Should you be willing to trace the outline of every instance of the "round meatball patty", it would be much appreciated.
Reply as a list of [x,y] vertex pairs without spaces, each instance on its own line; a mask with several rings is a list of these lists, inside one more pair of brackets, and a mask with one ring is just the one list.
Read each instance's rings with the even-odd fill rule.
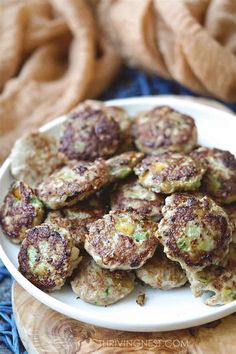
[[156,155],[168,152],[182,152],[186,153],[192,151],[196,145],[197,139],[197,131],[194,120],[190,117],[171,108],[166,106],[156,107],[149,111],[139,114],[132,126],[132,133],[137,149],[147,154]]
[[46,291],[51,291],[60,289],[64,285],[66,278],[70,276],[80,260],[78,248],[75,247],[72,239],[67,231],[63,228],[58,229],[52,226],[46,224],[42,224],[27,231],[27,235],[22,243],[18,258],[20,271],[28,280],[39,288]]
[[218,202],[223,203],[231,203],[236,201],[236,160],[234,156],[228,151],[212,148],[201,147],[192,152],[191,156],[201,161],[206,165],[207,170],[202,181],[203,190],[213,196]]
[[111,208],[114,210],[133,210],[137,212],[151,217],[154,221],[158,222],[162,217],[161,209],[164,204],[164,198],[161,194],[157,194],[151,191],[140,185],[135,177],[131,177],[126,183],[117,185],[115,189],[111,195]]
[[228,303],[236,299],[236,244],[232,242],[229,246],[229,252],[225,260],[224,266],[216,265],[212,265],[205,268],[201,271],[196,273],[188,272],[187,274],[189,281],[191,285],[191,289],[195,297],[201,296],[204,292],[209,291],[213,292],[212,296],[208,297],[205,302],[208,305],[220,305]]
[[120,270],[109,271],[108,269],[103,269],[98,266],[94,260],[90,257],[85,255],[82,260],[75,274],[71,283],[72,289],[83,301],[96,305],[109,305],[114,303],[120,300],[128,295],[134,289],[134,285],[135,275],[131,272]]
[[164,290],[170,290],[170,289],[183,286],[187,282],[187,278],[185,273],[178,263],[174,262],[167,258],[163,251],[162,247],[159,246],[156,251],[152,258],[148,259],[146,263],[140,268],[136,270],[136,276],[146,284],[147,284],[154,288],[158,288]]
[[83,247],[86,235],[88,234],[88,225],[102,217],[105,213],[105,209],[101,202],[98,198],[90,198],[90,199],[80,203],[72,207],[64,208],[60,210],[54,211],[49,212],[45,223],[54,225],[58,228],[63,228],[67,230],[74,241],[77,247]]
[[23,182],[17,182],[12,185],[5,198],[1,207],[0,212],[0,223],[4,231],[11,240],[15,243],[20,243],[26,236],[26,230],[34,226],[38,225],[42,223],[45,217],[45,208],[43,204],[32,189]]
[[112,116],[106,109],[98,108],[93,108],[93,106],[89,104],[82,104],[77,111],[70,114],[64,125],[63,132],[60,139],[60,145],[59,150],[65,154],[70,159],[87,160],[93,161],[99,157],[107,158],[113,155],[117,151],[121,141],[120,130],[119,125]]
[[158,242],[156,237],[157,227],[155,223],[141,215],[134,212],[112,211],[108,214],[104,215],[104,217],[90,225],[89,229],[89,233],[85,241],[85,249],[93,258],[99,266],[112,270],[117,269],[127,270],[141,267],[148,258],[152,257]]
[[66,160],[64,155],[58,151],[57,143],[55,138],[46,133],[38,132],[31,132],[22,137],[21,139],[17,140],[10,154],[11,166],[11,172],[14,178],[25,182],[31,187],[36,187],[47,177],[58,168],[62,167],[65,164]]
[[88,99],[88,100],[83,101],[85,102],[79,104],[79,108],[80,110],[84,109],[88,107],[94,110],[100,110],[104,112],[111,117],[116,121],[120,129],[120,140],[121,138],[120,145],[118,151],[116,151],[116,153],[120,153],[134,149],[134,146],[131,134],[131,127],[132,121],[127,112],[124,108],[117,106],[108,106],[101,101]]
[[174,153],[169,153],[156,156],[149,156],[145,158],[133,169],[138,178],[140,184],[156,193],[162,193],[169,194],[175,191],[186,191],[198,189],[201,184],[201,180],[205,170],[204,166],[198,161],[186,155]]
[[167,256],[172,260],[179,262],[183,269],[194,272],[198,271],[211,264],[219,264],[223,259],[227,255],[232,232],[228,216],[224,210],[208,197],[200,194],[192,195],[176,193],[166,198],[165,205],[162,210],[163,218],[159,224],[158,230],[161,243],[164,245],[164,250]]
[[77,162],[73,161],[47,178],[39,187],[37,191],[38,195],[48,208],[53,209],[59,209],[66,206],[70,206],[76,204],[77,202],[86,198],[93,194],[107,183],[109,179],[109,171],[105,160],[99,159],[93,162],[87,162],[83,161]]

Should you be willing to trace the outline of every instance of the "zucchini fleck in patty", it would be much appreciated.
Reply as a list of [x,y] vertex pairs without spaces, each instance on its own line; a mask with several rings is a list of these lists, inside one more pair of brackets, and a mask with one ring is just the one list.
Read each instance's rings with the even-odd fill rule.
[[228,253],[232,231],[228,216],[225,211],[210,198],[200,194],[192,195],[176,193],[166,198],[165,205],[162,210],[163,218],[159,223],[158,230],[160,240],[164,247],[164,251],[171,260],[179,262],[183,269],[194,272],[201,270],[205,267],[212,264],[219,264]]
[[145,263],[148,258],[152,257],[156,248],[158,242],[156,237],[157,225],[149,219],[144,216],[134,212],[116,211],[112,211],[107,215],[91,224],[89,228],[89,233],[85,241],[85,249],[94,259],[99,266],[112,270],[117,269],[127,270],[141,267]]
[[36,195],[33,189],[29,187],[29,186],[22,182],[15,182],[11,187],[6,196],[1,207],[0,212],[0,223],[4,231],[11,241],[15,243],[20,243],[26,236],[26,230],[34,226],[38,225],[42,223],[45,217],[45,209],[44,205],[40,199]]
[[28,280],[39,288],[46,291],[51,291],[60,289],[64,284],[66,280],[71,274],[80,261],[79,253],[79,249],[74,246],[73,240],[70,235],[65,229],[53,227],[46,224],[42,224],[27,231],[27,235],[22,243],[18,258],[20,271]]
[[204,191],[209,194],[220,203],[231,203],[236,201],[236,160],[233,154],[228,151],[212,148],[201,147],[192,152],[190,155],[202,162],[206,167],[206,173],[203,178],[202,183],[202,187]]
[[134,169],[134,171],[138,178],[140,184],[156,193],[162,193],[169,194],[178,191],[184,191],[195,190],[199,188],[201,184],[201,180],[205,171],[204,166],[198,161],[189,156],[177,153],[168,153],[156,156],[149,156],[143,159]]
[[75,274],[71,283],[72,289],[82,300],[92,304],[99,305],[107,305],[112,304],[127,296],[134,288],[134,283],[135,277],[134,273],[130,271],[118,270],[111,271],[107,269],[100,268],[92,258],[86,255],[84,255],[82,260]]
[[156,155],[168,152],[180,152],[187,153],[193,150],[197,142],[197,129],[194,120],[190,117],[166,106],[159,107],[156,107],[149,111],[144,112],[138,115],[132,126],[132,134],[136,147],[141,151],[147,154]]
[[37,191],[38,195],[48,208],[53,209],[59,209],[66,206],[70,206],[76,204],[78,201],[83,200],[93,194],[107,183],[109,179],[109,170],[105,160],[99,159],[93,162],[79,161],[71,161],[68,165],[57,171],[47,178],[39,187]]

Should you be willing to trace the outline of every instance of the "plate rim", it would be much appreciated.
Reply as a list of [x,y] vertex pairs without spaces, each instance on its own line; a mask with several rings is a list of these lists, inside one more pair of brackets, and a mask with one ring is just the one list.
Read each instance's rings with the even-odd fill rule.
[[[182,329],[199,325],[213,321],[234,313],[236,310],[236,300],[228,304],[216,307],[215,313],[202,315],[196,319],[188,320],[180,320],[173,322],[169,322],[158,324],[147,324],[143,327],[142,323],[130,324],[124,324],[120,319],[116,319],[115,323],[107,319],[100,321],[97,314],[97,316],[93,316],[92,311],[86,314],[84,308],[82,312],[80,307],[76,312],[74,307],[64,303],[64,302],[53,297],[39,289],[31,283],[21,274],[8,257],[1,243],[0,246],[0,258],[8,270],[17,282],[32,296],[45,305],[58,312],[68,317],[93,325],[112,329],[135,332],[166,331]],[[177,104],[181,102],[183,105],[183,98],[169,95],[161,96],[147,96],[115,99],[103,102],[107,105],[116,105],[120,106],[125,105],[142,104],[154,104],[158,105],[163,104]],[[204,111],[209,110],[213,113],[215,112],[219,113],[219,111],[230,120],[236,119],[233,114],[203,103],[196,102],[186,99],[184,105],[191,108],[196,108]],[[62,115],[39,128],[39,131],[46,131],[60,124],[66,119],[66,115]],[[0,169],[0,182],[5,172],[9,169],[10,161],[8,157],[2,165]]]

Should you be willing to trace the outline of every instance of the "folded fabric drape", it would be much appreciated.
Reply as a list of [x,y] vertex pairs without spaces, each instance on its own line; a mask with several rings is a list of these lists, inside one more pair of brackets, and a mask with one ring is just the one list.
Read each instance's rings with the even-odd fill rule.
[[110,83],[118,73],[122,60],[134,66],[167,78],[171,78],[200,93],[220,98],[227,101],[236,101],[236,2],[231,0],[61,0],[0,0],[0,161],[6,156],[14,140],[27,130],[36,127],[53,118],[69,111],[85,98],[97,97]]

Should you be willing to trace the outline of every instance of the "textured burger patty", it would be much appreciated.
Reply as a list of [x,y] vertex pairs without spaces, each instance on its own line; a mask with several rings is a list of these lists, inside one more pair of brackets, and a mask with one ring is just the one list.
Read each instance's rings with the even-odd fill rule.
[[94,108],[89,104],[82,104],[77,111],[70,114],[64,125],[64,128],[60,140],[60,145],[59,150],[65,154],[69,159],[88,160],[93,161],[97,158],[100,157],[106,158],[111,156],[118,150],[121,140],[119,124],[113,118],[106,109],[98,108]]
[[119,270],[111,271],[104,269],[100,268],[96,263],[91,257],[85,255],[82,260],[75,274],[71,283],[72,289],[82,300],[95,305],[107,305],[112,304],[127,296],[133,290],[134,286],[135,275],[131,272]]
[[104,102],[96,100],[90,100],[88,99],[79,105],[79,109],[83,109],[89,107],[94,110],[100,110],[104,111],[104,112],[115,120],[119,126],[120,130],[120,140],[121,138],[120,145],[118,151],[116,151],[116,153],[120,153],[134,149],[134,146],[131,134],[131,128],[132,120],[129,116],[126,110],[121,107],[115,106],[108,106],[104,104]]
[[140,184],[156,193],[164,193],[169,194],[175,191],[181,191],[196,190],[200,186],[202,177],[205,171],[205,169],[200,162],[186,155],[174,153],[169,153],[156,156],[149,156],[145,158],[133,169],[138,178]]
[[45,223],[54,225],[59,228],[63,228],[67,230],[74,241],[76,246],[80,247],[84,245],[85,238],[88,233],[88,225],[102,217],[105,213],[105,210],[101,202],[96,198],[90,198],[90,199],[80,203],[72,207],[66,208],[56,211],[49,212]]
[[158,242],[155,236],[158,227],[152,221],[137,213],[133,212],[111,211],[111,212],[95,222],[89,227],[89,233],[85,241],[85,249],[93,258],[99,266],[112,270],[117,269],[127,270],[141,267],[148,258],[152,257]]
[[174,288],[183,286],[187,281],[186,275],[178,263],[174,262],[167,258],[163,251],[162,247],[159,246],[156,251],[152,258],[151,258],[140,268],[135,271],[137,277],[145,283],[149,285],[154,288],[158,288],[164,290],[168,290]]
[[229,252],[226,258],[224,266],[220,266],[212,265],[205,268],[201,271],[196,273],[188,272],[187,274],[189,281],[191,285],[191,289],[195,297],[201,296],[204,292],[209,291],[215,293],[211,296],[204,302],[208,305],[220,305],[228,303],[236,299],[236,244],[232,242],[229,246]]
[[43,222],[45,215],[45,209],[43,204],[37,197],[32,189],[23,182],[17,182],[12,185],[5,198],[1,207],[0,212],[0,223],[4,231],[11,240],[16,243],[20,242],[25,238],[26,234],[26,230]]
[[201,147],[192,152],[191,156],[201,161],[206,165],[207,170],[202,182],[202,185],[204,192],[208,193],[214,197],[218,202],[223,203],[231,203],[236,201],[236,160],[234,156],[228,151],[212,148]]
[[74,161],[68,164],[68,165],[57,171],[50,176],[40,185],[37,191],[38,195],[47,206],[49,209],[58,209],[67,206],[75,205],[77,202],[86,198],[93,194],[107,183],[109,178],[108,167],[105,160],[99,159],[93,162],[88,162],[82,161],[78,162]]
[[52,226],[46,224],[42,224],[27,231],[27,236],[22,243],[18,258],[20,272],[32,283],[42,290],[49,291],[60,289],[64,285],[66,278],[70,276],[80,260],[79,251],[74,245],[74,243],[68,232],[64,229],[58,229]]
[[224,210],[208,197],[200,194],[192,195],[176,193],[165,199],[165,205],[162,210],[163,218],[159,224],[158,230],[161,243],[164,245],[164,251],[169,258],[180,263],[183,269],[194,272],[198,271],[211,264],[219,264],[227,254],[232,232],[228,217]]
[[197,138],[197,131],[194,120],[190,117],[166,106],[161,107],[157,107],[149,111],[139,114],[132,126],[132,134],[137,148],[141,151],[148,154],[155,155],[161,154],[167,152],[182,152],[186,153],[191,151],[196,146]]
[[62,167],[65,163],[65,156],[58,151],[57,143],[55,138],[46,133],[36,132],[31,132],[26,135],[20,139],[16,141],[10,155],[11,165],[11,172],[14,178],[23,181],[32,187],[36,187],[47,177],[58,168]]
[[114,210],[134,210],[139,213],[146,215],[152,218],[153,220],[158,222],[162,217],[161,209],[164,204],[164,198],[161,194],[157,194],[147,189],[138,183],[136,177],[131,177],[126,183],[122,184],[118,184],[114,190],[111,195],[111,208]]

